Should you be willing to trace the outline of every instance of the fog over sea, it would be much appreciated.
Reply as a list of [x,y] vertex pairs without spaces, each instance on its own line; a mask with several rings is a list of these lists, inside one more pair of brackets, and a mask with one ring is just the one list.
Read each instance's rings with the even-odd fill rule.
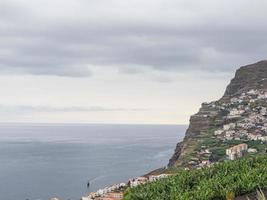
[[63,200],[77,200],[82,196],[89,192],[86,187],[87,181],[91,179],[91,185],[90,190],[93,191],[115,183],[125,182],[131,177],[139,176],[157,168],[165,166],[174,150],[176,143],[182,139],[185,132],[186,126],[178,125],[117,125],[83,124],[0,124],[0,200],[48,200],[53,197],[58,197]]

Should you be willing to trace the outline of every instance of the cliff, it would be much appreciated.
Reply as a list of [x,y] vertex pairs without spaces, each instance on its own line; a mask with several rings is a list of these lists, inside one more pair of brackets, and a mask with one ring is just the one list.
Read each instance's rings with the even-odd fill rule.
[[[242,67],[237,70],[235,76],[227,87],[223,96],[220,100],[209,103],[203,103],[198,113],[190,117],[190,123],[183,141],[177,144],[175,151],[168,164],[169,167],[176,166],[189,166],[187,167],[197,166],[205,160],[216,161],[225,158],[225,149],[234,144],[241,143],[241,142],[252,143],[250,139],[250,133],[257,131],[256,126],[259,117],[263,125],[260,130],[263,138],[266,134],[265,125],[262,121],[266,121],[266,114],[261,115],[259,110],[266,109],[267,96],[264,96],[267,89],[267,61],[260,61],[260,62]],[[252,124],[254,123],[251,116],[255,116],[255,127],[242,128],[237,126],[246,126],[247,121]],[[223,126],[230,123],[233,123],[235,127],[231,130],[224,131]],[[257,146],[259,152],[261,147]],[[233,115],[234,111],[238,114]],[[254,142],[251,146],[255,147]],[[229,137],[230,131],[232,135]]]
[[257,63],[241,67],[236,72],[234,79],[232,79],[230,83],[227,87],[225,93],[223,97],[236,95],[248,90],[255,89],[266,89],[267,87],[267,60],[265,60]]

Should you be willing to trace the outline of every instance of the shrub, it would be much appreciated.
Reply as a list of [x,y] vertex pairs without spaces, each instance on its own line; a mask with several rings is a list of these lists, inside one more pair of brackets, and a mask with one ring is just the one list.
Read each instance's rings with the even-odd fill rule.
[[257,190],[257,188],[267,189],[267,155],[259,155],[261,156],[250,157],[235,161],[228,161],[223,163],[215,164],[214,166],[201,169],[202,170],[180,171],[177,175],[154,182],[149,183],[132,188],[129,188],[125,193],[124,200],[201,200],[224,199],[229,195],[229,191],[236,195],[243,195]]

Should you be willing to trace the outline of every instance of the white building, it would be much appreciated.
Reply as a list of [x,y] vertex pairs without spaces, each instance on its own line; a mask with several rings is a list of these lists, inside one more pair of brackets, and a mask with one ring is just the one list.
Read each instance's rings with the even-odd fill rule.
[[231,123],[229,124],[225,124],[223,127],[223,129],[227,131],[228,130],[233,129],[237,126],[236,125],[235,123]]
[[171,176],[167,174],[161,174],[159,175],[153,175],[149,176],[149,179],[147,179],[151,182],[164,178],[169,177],[167,176]]
[[248,91],[247,94],[250,95],[256,95],[257,93],[257,91],[252,89],[253,90]]
[[241,109],[240,110],[235,108],[231,110],[230,111],[229,115],[232,116],[240,115],[244,113],[245,111]]
[[248,151],[248,153],[257,153],[257,149],[253,148],[249,148]]
[[221,135],[224,131],[220,129],[215,131],[214,130],[214,135]]
[[129,181],[129,186],[132,187],[138,186],[138,185],[146,183],[148,180],[146,177],[139,177],[131,179]]
[[88,197],[82,197],[81,200],[94,200],[92,198]]
[[234,160],[241,157],[246,153],[248,149],[248,145],[244,143],[242,144],[240,144],[227,149],[226,150],[226,155],[228,155],[228,157],[230,160]]

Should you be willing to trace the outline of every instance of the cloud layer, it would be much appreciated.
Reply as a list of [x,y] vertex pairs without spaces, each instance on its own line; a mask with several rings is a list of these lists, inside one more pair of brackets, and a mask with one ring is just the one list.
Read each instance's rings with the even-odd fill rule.
[[7,112],[9,113],[13,111],[13,112],[18,113],[29,113],[38,112],[36,113],[45,112],[111,112],[109,111],[116,112],[132,112],[145,111],[148,109],[138,108],[109,108],[97,106],[87,107],[62,107],[42,106],[38,106],[20,105],[12,106],[4,105],[0,105],[0,111],[3,112]]
[[0,73],[50,75],[78,77],[87,77],[92,75],[91,70],[93,66],[120,68],[120,72],[129,73],[137,73],[143,69],[171,71],[204,70],[216,72],[233,70],[238,65],[265,59],[267,50],[267,17],[266,10],[267,2],[256,0],[252,2],[248,0],[227,1],[223,0],[218,1],[206,0],[199,2],[191,0],[172,0],[166,1],[160,0],[136,1],[102,0],[93,1],[78,0],[62,1],[64,0],[47,1],[41,0],[37,1],[31,0],[5,0],[0,2]]

